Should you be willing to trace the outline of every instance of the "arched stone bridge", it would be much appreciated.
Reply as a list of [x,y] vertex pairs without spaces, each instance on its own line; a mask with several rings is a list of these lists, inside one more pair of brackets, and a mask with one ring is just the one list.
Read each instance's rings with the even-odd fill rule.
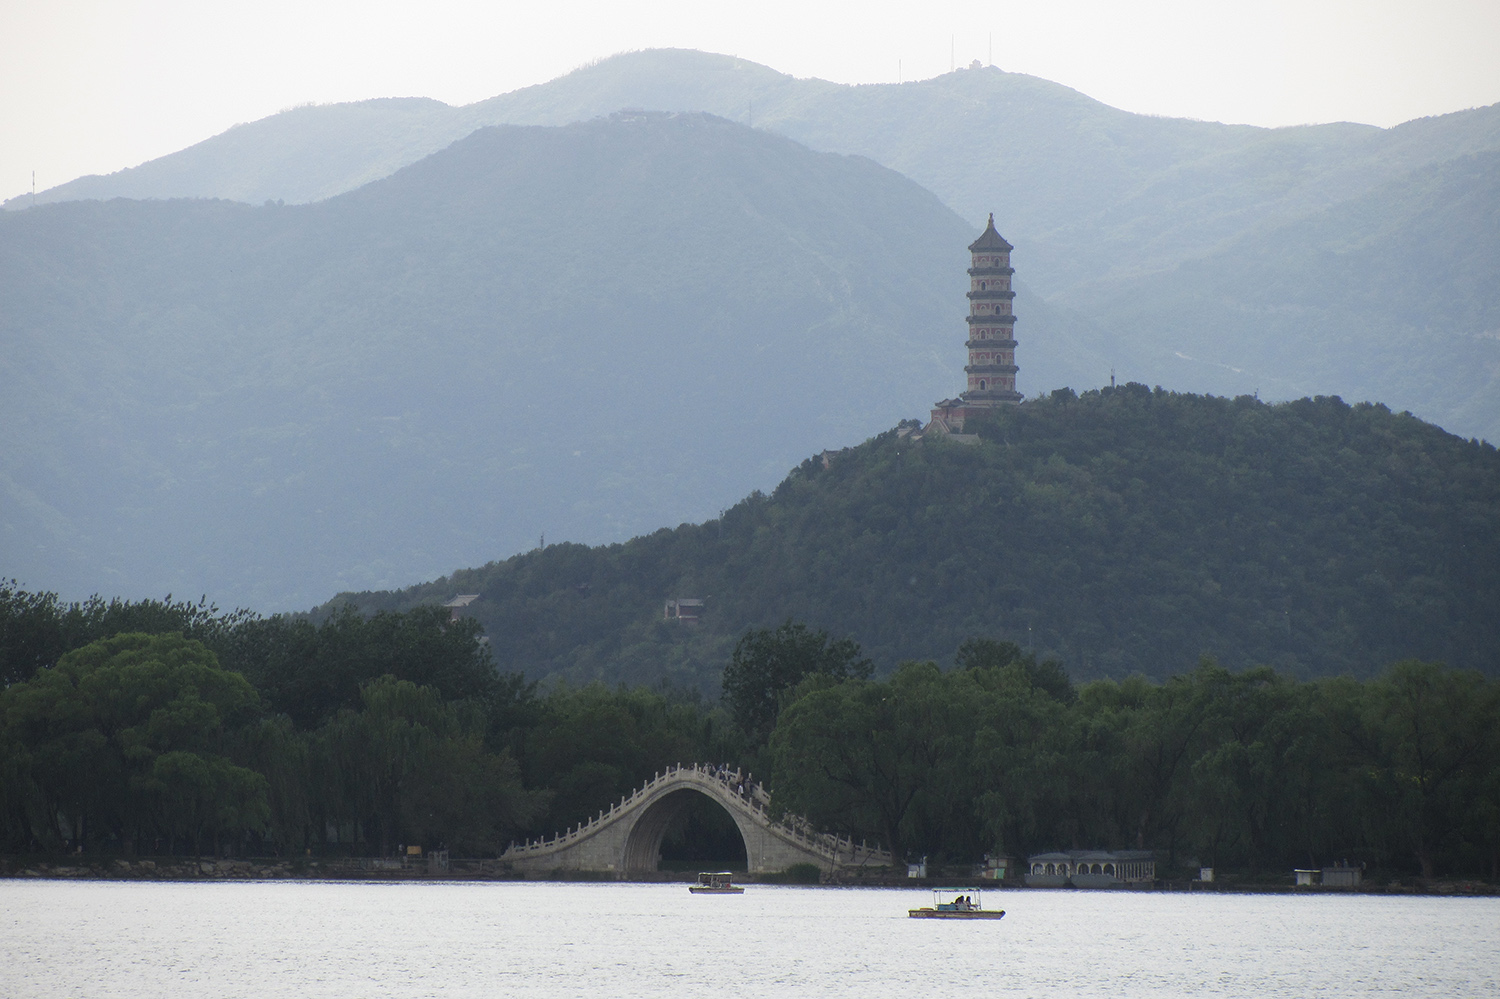
[[847,867],[889,866],[893,859],[888,851],[813,830],[806,820],[791,815],[773,821],[768,814],[770,794],[738,772],[696,764],[672,767],[586,823],[549,839],[513,843],[499,859],[519,872],[586,871],[613,872],[619,876],[658,870],[662,840],[675,821],[693,804],[696,796],[705,796],[722,806],[733,820],[744,842],[749,874],[778,872],[798,863],[813,863],[826,872]]

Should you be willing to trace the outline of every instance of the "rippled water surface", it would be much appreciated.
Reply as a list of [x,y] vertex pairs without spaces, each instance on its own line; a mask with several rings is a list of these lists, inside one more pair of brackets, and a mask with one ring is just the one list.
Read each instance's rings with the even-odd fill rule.
[[683,885],[585,884],[164,883],[0,881],[0,995],[7,997],[139,997],[710,996],[914,997],[950,994],[1041,997],[1500,996],[1500,899],[1184,894],[1059,891],[997,891],[985,894],[985,905],[1009,911],[1001,921],[910,920],[905,911],[930,899],[925,891],[750,886],[744,896],[692,897]]

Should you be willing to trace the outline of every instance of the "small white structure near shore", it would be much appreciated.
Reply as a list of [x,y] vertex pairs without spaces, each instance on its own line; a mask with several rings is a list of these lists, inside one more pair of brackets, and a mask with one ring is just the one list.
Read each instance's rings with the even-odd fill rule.
[[1321,868],[1321,882],[1324,886],[1335,887],[1360,887],[1362,873],[1360,867],[1353,867],[1344,863],[1331,867]]
[[1349,865],[1346,861],[1333,866],[1316,869],[1294,869],[1295,884],[1299,886],[1309,886],[1320,884],[1326,887],[1359,887],[1362,882],[1362,868]]
[[1099,888],[1125,884],[1152,883],[1155,879],[1155,857],[1152,851],[1091,851],[1076,850],[1033,855],[1029,857],[1025,883],[1034,887],[1061,887],[1067,885],[1085,888]]

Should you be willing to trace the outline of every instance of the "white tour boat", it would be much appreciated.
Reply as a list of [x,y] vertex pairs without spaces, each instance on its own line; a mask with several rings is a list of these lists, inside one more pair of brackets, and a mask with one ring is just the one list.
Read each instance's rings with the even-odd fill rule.
[[718,872],[708,873],[698,874],[698,882],[690,887],[690,892],[697,894],[741,894],[745,888],[732,884],[732,872]]

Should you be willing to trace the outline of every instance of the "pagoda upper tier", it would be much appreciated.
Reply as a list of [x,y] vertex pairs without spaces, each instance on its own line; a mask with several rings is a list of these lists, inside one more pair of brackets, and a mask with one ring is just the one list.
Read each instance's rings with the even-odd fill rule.
[[967,247],[972,254],[998,252],[1007,254],[1015,248],[999,234],[994,225],[993,213],[989,215],[986,228],[979,238]]

